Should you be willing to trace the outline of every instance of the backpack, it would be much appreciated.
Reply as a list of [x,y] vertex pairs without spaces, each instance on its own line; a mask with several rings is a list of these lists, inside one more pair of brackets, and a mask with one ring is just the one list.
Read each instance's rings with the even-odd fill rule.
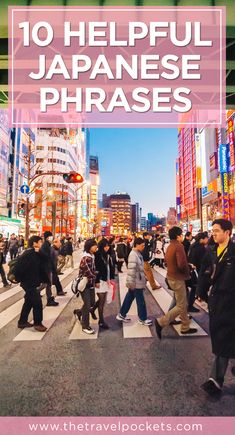
[[19,257],[12,260],[8,263],[9,269],[8,274],[7,272],[7,277],[8,281],[15,284],[20,282],[21,279],[19,275],[17,274],[16,273],[16,266],[18,262],[19,264]]

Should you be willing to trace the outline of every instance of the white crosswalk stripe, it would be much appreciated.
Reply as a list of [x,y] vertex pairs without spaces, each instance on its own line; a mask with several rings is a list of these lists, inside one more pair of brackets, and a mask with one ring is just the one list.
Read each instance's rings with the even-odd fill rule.
[[[131,307],[129,312],[128,313],[128,317],[131,318],[131,322],[127,323],[123,323],[123,337],[126,338],[147,338],[152,337],[152,335],[149,327],[148,326],[140,325],[138,322],[137,308],[136,301],[134,300]],[[122,305],[124,299],[127,292],[126,281],[126,274],[125,272],[121,274],[119,274],[119,281],[120,295],[121,303]]]
[[[148,282],[147,286],[152,295],[162,310],[164,314],[168,311],[172,300],[172,296],[162,287],[158,290],[153,291]],[[190,323],[190,327],[195,328],[197,328],[197,333],[196,333],[192,335],[193,337],[198,336],[206,336],[208,335],[204,329],[193,319],[191,319]],[[173,329],[174,328],[180,336],[186,336],[180,333],[181,326],[179,325],[173,325]],[[156,268],[158,273],[159,273],[163,276],[166,277],[166,270],[162,269],[162,268]],[[160,273],[159,269],[162,271]]]
[[[6,308],[1,312],[0,313],[0,330],[8,324],[13,320],[20,314],[24,300],[24,290],[19,286],[21,285],[18,285],[13,288],[8,290],[1,294],[0,295],[0,307],[3,302]],[[69,269],[64,272],[63,279],[73,272],[73,269]],[[13,297],[12,299],[12,295],[14,295],[14,297],[17,302],[12,303]],[[45,291],[41,293],[41,294],[45,294]]]
[[[197,298],[195,301],[195,304],[199,306],[200,308],[208,313],[208,307],[207,303],[203,301],[199,301]],[[166,277],[167,273],[168,272],[164,269],[157,266],[155,266],[154,269],[155,271],[164,277]]]

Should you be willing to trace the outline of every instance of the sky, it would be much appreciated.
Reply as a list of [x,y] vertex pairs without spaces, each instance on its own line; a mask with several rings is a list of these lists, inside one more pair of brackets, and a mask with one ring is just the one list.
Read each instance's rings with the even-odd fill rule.
[[149,212],[156,214],[164,213],[165,215],[170,206],[175,206],[175,160],[177,156],[177,129],[170,128],[168,129],[113,129],[109,128],[105,129],[98,128],[90,130],[90,154],[99,156],[100,184],[99,196],[101,199],[103,193],[111,194],[118,190],[122,192],[127,192],[131,197],[131,203],[139,202],[140,206],[143,210],[142,215],[146,215]]

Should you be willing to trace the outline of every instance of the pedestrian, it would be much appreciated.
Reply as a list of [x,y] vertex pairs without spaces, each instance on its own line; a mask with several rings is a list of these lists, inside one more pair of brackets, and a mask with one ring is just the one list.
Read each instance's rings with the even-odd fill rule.
[[1,233],[0,236],[0,272],[2,280],[3,286],[6,288],[10,287],[11,285],[12,284],[8,283],[5,272],[3,265],[5,262],[5,254],[4,256],[5,248],[5,242]]
[[130,253],[132,249],[130,245],[130,242],[128,238],[127,237],[123,239],[123,243],[125,244],[125,255],[124,260],[127,267],[128,265],[128,258]]
[[146,278],[149,282],[152,289],[153,290],[157,290],[161,288],[161,286],[157,285],[154,278],[152,268],[151,270],[150,262],[152,253],[151,252],[151,244],[150,239],[151,241],[151,236],[148,232],[144,232],[143,235],[145,245],[142,255],[143,253],[144,265],[144,270]]
[[73,255],[73,248],[72,237],[67,237],[67,240],[64,246],[65,250],[66,256],[65,268],[70,268],[68,267],[74,268]]
[[91,310],[91,314],[94,319],[96,318],[95,311],[98,307],[99,319],[99,326],[103,329],[109,329],[109,327],[105,321],[103,312],[107,297],[107,293],[112,289],[112,285],[111,280],[115,279],[115,267],[113,264],[111,256],[109,255],[110,247],[108,240],[102,239],[98,244],[98,249],[95,254],[95,268],[97,272],[95,287],[96,294],[98,299]]
[[195,301],[196,297],[196,290],[198,282],[198,278],[201,268],[204,263],[204,259],[206,252],[206,247],[208,243],[208,233],[199,233],[195,238],[195,242],[191,245],[188,254],[188,261],[191,268],[191,278],[188,284],[191,289],[188,295],[188,312],[199,312],[200,310],[193,305]]
[[61,283],[59,279],[57,270],[58,264],[59,251],[61,246],[60,238],[58,237],[53,240],[52,248],[51,253],[52,251],[52,259],[53,263],[52,274],[52,282],[54,286],[55,284],[57,295],[58,296],[64,296],[68,293],[64,291],[61,284]]
[[145,301],[144,296],[144,291],[146,287],[146,280],[144,270],[144,263],[142,253],[145,248],[145,242],[143,238],[137,237],[134,241],[134,246],[130,254],[129,253],[126,284],[128,291],[126,295],[122,305],[119,313],[116,317],[117,320],[124,322],[129,322],[132,320],[126,316],[135,298],[136,300],[138,315],[138,321],[141,325],[150,326],[153,322],[147,318],[147,313]]
[[109,239],[109,245],[110,247],[109,254],[111,258],[113,266],[114,266],[114,270],[116,265],[117,264],[115,248],[115,239],[116,238],[112,237],[110,238]]
[[20,235],[19,238],[19,254],[23,252],[24,248],[24,245],[25,243],[23,235]]
[[[47,274],[45,257],[41,254],[40,249],[42,245],[42,238],[38,236],[32,236],[29,240],[29,248],[22,255],[18,257],[17,261],[14,267],[14,274],[18,279],[22,288],[24,289],[25,293],[24,302],[18,323],[18,327],[21,329],[33,327],[36,331],[44,332],[48,329],[42,324],[43,316],[43,309],[40,291],[42,283],[48,283],[49,279]],[[28,316],[32,308],[33,310],[33,324],[28,322]]]
[[84,245],[84,253],[81,259],[79,267],[79,276],[83,277],[87,277],[88,281],[85,288],[81,293],[81,296],[83,301],[83,305],[81,309],[74,309],[74,315],[81,321],[82,327],[82,332],[89,334],[94,334],[95,330],[90,326],[89,317],[91,309],[94,307],[95,301],[95,282],[96,278],[95,259],[94,255],[97,250],[97,242],[93,239],[87,239]]
[[8,246],[9,251],[10,255],[10,260],[15,259],[18,253],[19,247],[19,242],[15,234],[13,234],[15,233],[11,234]]
[[189,231],[187,231],[184,238],[183,243],[183,244],[185,251],[187,257],[190,249],[190,248],[193,237],[191,232]]
[[167,274],[167,280],[170,288],[174,293],[176,301],[176,305],[161,317],[155,320],[155,325],[157,334],[160,340],[161,338],[162,329],[170,324],[179,314],[181,321],[181,334],[193,334],[197,332],[197,328],[190,328],[190,321],[187,312],[187,298],[185,281],[190,278],[189,268],[184,248],[182,243],[183,239],[182,229],[174,225],[169,231],[170,244],[166,252]]
[[217,243],[214,259],[214,270],[211,277],[211,286],[208,300],[210,333],[212,345],[212,351],[215,357],[209,379],[201,386],[210,396],[217,396],[221,394],[225,376],[229,360],[235,358],[235,245],[230,239],[232,232],[233,226],[231,221],[223,219],[217,219],[212,223],[213,239]]
[[154,258],[150,261],[150,266],[153,267],[155,266],[153,265],[158,265],[159,267],[164,268],[164,258],[165,258],[163,250],[163,242],[161,237],[159,236],[158,235],[155,244]]
[[125,260],[126,256],[126,246],[122,237],[120,237],[118,242],[116,246],[117,262],[117,268],[119,273],[123,273],[122,270],[122,266]]
[[46,261],[48,277],[48,280],[46,288],[47,304],[47,306],[58,306],[59,304],[60,303],[56,302],[52,294],[53,273],[54,267],[52,255],[52,249],[51,245],[53,241],[53,236],[52,232],[48,231],[45,231],[44,236],[44,241],[40,250]]

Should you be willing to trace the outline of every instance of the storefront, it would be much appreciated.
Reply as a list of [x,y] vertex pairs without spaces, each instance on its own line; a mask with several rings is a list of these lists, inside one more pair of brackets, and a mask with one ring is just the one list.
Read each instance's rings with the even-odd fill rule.
[[19,235],[21,232],[21,220],[8,218],[3,216],[0,216],[0,233],[4,235],[2,236],[5,238],[9,238],[10,235],[14,233],[14,234]]

